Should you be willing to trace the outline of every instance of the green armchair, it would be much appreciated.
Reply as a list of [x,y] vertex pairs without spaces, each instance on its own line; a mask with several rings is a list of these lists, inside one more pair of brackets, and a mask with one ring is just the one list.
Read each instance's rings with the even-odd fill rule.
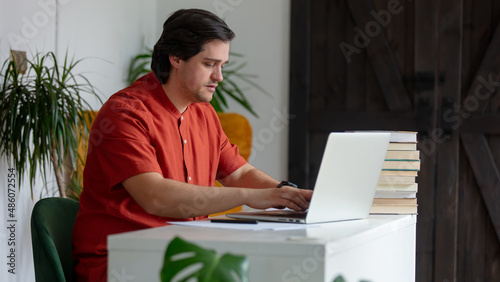
[[72,247],[71,242],[73,227],[79,207],[78,201],[66,198],[45,198],[38,201],[34,206],[31,218],[31,230],[35,272],[36,282],[42,282],[46,281],[55,282],[73,281],[72,276],[72,272],[73,262],[71,257]]

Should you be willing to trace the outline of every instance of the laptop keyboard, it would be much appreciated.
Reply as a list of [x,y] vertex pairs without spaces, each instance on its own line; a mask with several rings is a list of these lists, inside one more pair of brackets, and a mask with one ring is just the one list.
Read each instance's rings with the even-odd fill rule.
[[286,217],[300,219],[305,219],[307,214],[308,213],[302,212],[282,212],[280,213],[275,213],[267,214],[267,216],[276,217]]

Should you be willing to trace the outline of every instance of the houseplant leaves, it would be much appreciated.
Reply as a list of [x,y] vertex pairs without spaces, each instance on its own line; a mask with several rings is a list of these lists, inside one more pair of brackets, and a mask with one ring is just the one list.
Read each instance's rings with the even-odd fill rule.
[[41,173],[42,180],[47,184],[47,167],[52,164],[61,197],[66,197],[67,183],[64,178],[64,172],[75,168],[79,160],[76,154],[79,136],[88,136],[90,124],[86,120],[87,110],[92,107],[83,98],[84,93],[94,97],[100,102],[100,98],[86,77],[80,74],[75,74],[75,68],[80,61],[69,60],[67,53],[61,63],[52,51],[45,54],[36,54],[33,59],[27,60],[28,70],[26,74],[20,73],[18,66],[26,62],[18,62],[7,59],[0,69],[0,97],[2,102],[0,106],[0,153],[6,156],[8,161],[17,171],[19,187],[25,173],[29,172],[28,178],[32,193],[37,171]]
[[206,249],[193,244],[176,237],[170,243],[165,254],[164,264],[161,273],[161,281],[193,281],[206,282],[229,281],[248,281],[247,272],[248,274],[248,261],[246,257],[229,254],[225,254],[221,257],[218,257],[215,251]]

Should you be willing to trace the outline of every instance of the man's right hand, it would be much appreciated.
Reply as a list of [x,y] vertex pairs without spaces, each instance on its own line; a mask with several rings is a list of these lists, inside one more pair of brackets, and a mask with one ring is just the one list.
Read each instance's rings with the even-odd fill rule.
[[304,211],[308,209],[313,191],[290,187],[291,186],[284,186],[280,188],[252,189],[247,189],[248,197],[248,202],[244,204],[256,209],[279,208],[288,208],[299,211]]

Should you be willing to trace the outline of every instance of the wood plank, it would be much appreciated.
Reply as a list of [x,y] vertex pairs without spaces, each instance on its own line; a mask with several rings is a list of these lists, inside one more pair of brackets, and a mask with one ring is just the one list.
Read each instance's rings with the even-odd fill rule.
[[497,204],[500,203],[500,175],[490,150],[489,145],[484,135],[480,134],[466,133],[461,133],[461,139],[462,141],[475,176],[476,181],[479,187],[484,201],[497,236],[498,241],[500,241],[500,205]]
[[[350,111],[363,111],[367,109],[367,99],[368,83],[359,83],[362,82],[367,82],[366,68],[370,68],[367,56],[365,52],[358,52],[360,53],[354,54],[350,57],[351,61],[347,64],[346,90],[346,101],[345,110]],[[343,12],[349,20],[346,19],[346,25],[344,30],[345,36],[343,42],[351,42],[354,37],[355,37],[356,33],[354,29],[355,25],[350,16],[348,5],[344,0],[339,0],[339,4],[342,8]],[[346,57],[342,59],[346,62]]]
[[[450,132],[450,138],[437,146],[437,171],[436,192],[435,251],[435,258],[434,281],[457,281],[457,256],[458,240],[457,231],[458,227],[459,165],[459,138],[457,132]],[[439,100],[438,106],[441,106],[441,101],[449,100],[453,102],[460,101],[461,88],[462,32],[462,1],[450,0],[441,0],[437,5],[438,25],[437,29],[438,35],[438,74],[443,73],[446,79],[443,83],[438,84],[437,89]],[[440,120],[438,125],[441,129],[445,127],[444,121]]]
[[[484,281],[500,281],[500,268],[496,266],[500,265],[500,242],[498,241],[494,227],[489,219],[489,214],[486,214],[487,224],[485,232],[484,244],[486,245],[485,256],[485,262],[483,270],[484,274]],[[498,135],[490,135],[488,138],[489,146],[494,162],[498,169],[500,166],[500,134]]]
[[[464,7],[464,13],[470,13],[470,22],[468,23],[464,23],[464,27],[471,31],[470,37],[468,41],[464,41],[464,46],[469,44],[470,54],[470,70],[471,72],[468,76],[464,77],[464,83],[467,83],[465,89],[469,89],[474,78],[474,74],[478,71],[490,44],[496,25],[492,24],[492,15],[493,1],[484,0],[482,1],[472,1],[470,7]],[[466,25],[470,23],[470,27]]]
[[460,153],[460,172],[459,180],[460,186],[459,209],[459,225],[457,230],[458,236],[457,276],[462,281],[484,281],[484,270],[482,266],[485,265],[485,257],[486,247],[485,240],[488,220],[486,214],[487,212],[484,205],[473,174],[463,148]]
[[438,145],[437,170],[436,199],[435,232],[435,264],[434,281],[456,281],[457,265],[457,238],[458,216],[458,162],[457,137],[453,136],[451,141]]
[[[500,135],[500,127],[498,126],[500,123],[500,113],[489,113],[479,114],[471,113],[463,111],[461,115],[457,115],[455,120],[453,124],[455,130],[460,130],[461,132],[478,133],[482,133],[490,135]],[[465,118],[461,118],[462,115]]]
[[[434,221],[436,208],[434,195],[435,195],[436,163],[436,151],[434,150],[427,154],[421,154],[421,169],[417,181],[420,188],[417,195],[419,208],[418,206],[419,216],[418,214],[416,241],[416,281],[432,281],[432,278],[434,266],[434,246],[435,226]],[[419,144],[430,139],[426,137],[419,140]]]
[[[437,155],[436,150],[429,150],[429,154],[421,154],[421,169],[418,179],[418,183],[421,188],[418,194],[419,210],[416,235],[417,240],[416,247],[416,281],[424,282],[433,281],[433,277],[435,264],[435,242],[436,186],[436,179]],[[435,1],[414,1],[415,16],[414,31],[414,61],[415,73],[427,73],[434,76],[434,82],[429,89],[417,89],[415,95],[420,99],[426,99],[430,106],[438,104],[434,101],[438,96],[435,88],[437,84],[437,70],[437,23],[436,12],[438,3]],[[426,127],[417,129],[424,130],[430,133],[436,126],[436,112],[433,108],[429,108],[430,112],[428,115],[420,118],[427,118],[428,122],[420,122]],[[429,134],[425,135],[419,133],[419,143],[424,144],[433,140]]]
[[[387,104],[390,111],[406,111],[411,110],[412,106],[407,92],[402,81],[402,77],[396,61],[392,52],[389,47],[387,39],[380,24],[379,32],[374,28],[372,32],[368,32],[367,39],[370,34],[375,36],[370,36],[365,48],[373,69],[383,93]],[[361,1],[350,1],[346,0],[348,4],[355,23],[360,32],[365,32],[372,22],[375,27],[378,24],[370,13],[371,11],[375,11],[374,6],[371,0]],[[364,44],[358,44],[360,47]]]
[[[462,89],[468,89],[470,85],[473,78],[473,74],[477,71],[477,66],[479,63],[475,56],[474,51],[476,51],[474,42],[472,44],[474,34],[473,21],[473,0],[464,0],[463,17],[463,30],[462,34],[463,38],[462,65],[463,70]],[[479,62],[482,58],[481,56]]]
[[482,60],[481,64],[469,89],[466,97],[463,102],[463,107],[478,112],[482,112],[488,108],[491,97],[496,93],[498,93],[498,87],[500,83],[500,56],[498,56],[498,51],[500,48],[500,23],[498,23],[492,39],[491,39],[490,44]]
[[[385,98],[384,99],[383,86],[379,82],[373,66],[369,56],[366,52],[361,52],[366,54],[365,59],[366,57],[365,67],[364,71],[366,80],[364,84],[366,85],[366,92],[365,107],[367,112],[385,112],[389,111],[388,105]],[[373,9],[370,11],[376,11],[385,10],[387,5],[387,1],[381,0],[372,0],[373,5]],[[391,16],[390,24],[383,28],[381,32],[386,36],[389,43],[389,38],[387,37],[387,33],[391,26],[396,24],[395,17]],[[354,23],[356,28],[358,28],[364,31],[366,25],[360,26],[359,23]],[[398,63],[396,55],[390,47],[390,45],[388,45],[394,57],[396,64]],[[355,33],[359,36],[359,32],[355,30]],[[403,15],[398,14],[398,18]]]
[[289,158],[288,165],[288,176],[293,177],[289,179],[302,187],[306,185],[305,179],[308,174],[308,151],[309,135],[307,127],[307,120],[310,91],[310,49],[309,45],[310,37],[310,1],[291,0],[291,21],[290,25],[291,29],[290,58],[290,114],[295,115],[295,118],[291,119],[289,129],[289,145],[288,154]]
[[[466,96],[462,99],[460,111],[454,118],[462,119],[463,125],[456,128],[462,132],[496,134],[500,131],[495,125],[500,121],[498,114],[493,113],[495,105],[490,97],[494,95],[489,87],[484,87],[478,92],[478,82],[484,84],[489,78],[479,73],[489,59],[486,58],[488,50],[491,41],[498,21],[492,20],[492,16],[500,14],[493,12],[494,1],[478,1],[466,0],[464,4],[463,12],[464,16],[463,72],[462,86],[468,91]],[[490,220],[488,212],[476,182],[470,183],[470,178],[467,183],[459,183],[462,190],[461,203],[461,212],[467,219],[459,221],[464,224],[458,231],[463,240],[459,243],[460,249],[463,249],[463,254],[458,256],[458,271],[457,276],[464,281],[497,281],[500,273],[495,265],[495,259],[498,265],[500,244]],[[493,150],[500,145],[500,139],[490,136],[488,142]],[[461,169],[461,175],[468,175],[472,173],[471,168]],[[468,163],[467,159],[460,163]],[[493,158],[496,155],[492,152]],[[480,74],[482,79],[478,79]]]
[[[487,222],[486,211],[472,171],[463,148],[461,148],[460,157],[460,170],[459,189],[460,193],[459,202],[459,223],[458,231],[457,277],[460,277],[464,281],[484,281],[484,268],[479,265],[485,265],[485,235]],[[478,8],[487,3],[483,1],[464,0],[463,17],[464,24],[463,29],[463,37],[462,66],[463,70],[462,81],[462,89],[468,89],[469,88],[485,51],[481,51],[478,43],[478,27],[483,25],[482,21],[487,21],[487,15],[484,15],[480,18],[477,17],[478,11],[485,12]],[[459,130],[464,130],[461,126],[457,127],[458,122],[462,123],[463,115],[454,115],[455,121],[454,125]]]
[[[414,93],[413,79],[415,71],[414,62],[414,52],[415,54],[414,45],[414,31],[415,11],[414,7],[415,3],[414,1],[401,1],[402,10],[400,13],[392,15],[390,23],[385,28],[385,35],[386,35],[389,47],[393,54],[401,74],[405,88],[408,92],[409,97],[412,102],[414,101]],[[375,0],[376,11],[387,10],[390,1],[386,0]]]
[[[486,237],[487,251],[485,260],[488,266],[485,270],[485,281],[496,281],[500,280],[500,263],[500,243],[496,239],[494,229],[492,225],[488,223],[487,235]],[[494,136],[489,135],[490,147],[497,168],[500,167],[500,134]],[[491,22],[493,26],[500,21],[500,5],[499,1],[491,1],[492,5],[491,13],[492,17]],[[490,112],[500,112],[500,99],[499,90],[497,89],[496,93],[490,104]]]
[[483,267],[485,273],[483,281],[490,281],[492,282],[500,280],[500,267],[498,267],[500,264],[500,255],[499,257],[500,249],[500,244],[497,240],[496,234],[495,233],[494,228],[490,222],[488,222],[486,232],[486,237],[484,243],[486,246],[486,250],[487,252],[485,258],[486,263]]
[[370,60],[366,60],[365,69],[364,69],[366,81],[365,79],[364,83],[366,84],[366,95],[365,104],[367,112],[386,112],[390,111],[388,107],[389,107],[388,103],[384,97],[383,89],[379,82],[372,66],[372,62]]
[[[398,61],[405,61],[405,66],[402,70],[403,81],[407,90],[409,91],[408,94],[411,102],[415,105],[417,101],[416,100],[417,95],[416,94],[414,83],[415,71],[415,63],[416,65],[415,55],[415,2],[409,1],[405,4],[405,23],[403,31],[405,35],[405,41],[401,48],[397,49],[403,49],[402,56]],[[430,39],[427,37],[426,41]]]
[[308,182],[310,186],[304,187],[306,188],[313,189],[314,187],[318,172],[319,172],[319,167],[321,162],[328,136],[328,133],[318,132],[314,132],[310,134],[310,145],[309,149],[310,153],[309,174]]
[[[496,281],[500,280],[500,268],[496,266],[500,265],[500,243],[497,239],[495,228],[489,219],[488,222],[485,239],[485,244],[487,244],[485,259],[484,277],[484,281]],[[500,166],[500,133],[493,134],[491,133],[484,133],[489,135],[488,140],[490,145],[490,149],[494,162],[498,169]],[[500,109],[500,96],[498,87],[497,87],[489,104],[489,112],[499,115]],[[491,23],[500,23],[500,4],[496,1],[491,1],[492,6],[491,11],[492,16]],[[496,121],[490,121],[490,125]],[[496,120],[500,121],[500,119]]]
[[326,13],[326,21],[322,23],[325,27],[326,33],[326,48],[322,64],[326,65],[326,73],[327,79],[324,81],[327,91],[322,94],[326,96],[326,102],[325,107],[330,110],[340,110],[344,109],[346,101],[346,93],[348,93],[346,86],[347,61],[345,59],[339,47],[344,38],[343,33],[347,24],[347,19],[348,15],[345,10],[341,10],[341,5],[345,5],[344,1],[326,1],[323,9]]
[[317,110],[327,110],[330,103],[328,101],[333,94],[328,87],[328,82],[330,78],[328,75],[328,64],[326,63],[329,51],[327,46],[328,36],[327,28],[325,24],[328,19],[327,8],[326,10],[327,1],[323,0],[319,0],[317,1],[311,1],[310,7],[311,13],[310,24],[310,52],[315,55],[310,57],[310,77],[311,81],[310,88],[310,108]]
[[[491,14],[492,12],[492,18],[491,22],[493,27],[496,24],[500,23],[500,5],[499,1],[491,1],[492,5]],[[500,100],[499,89],[497,89],[496,93],[492,99],[491,100],[490,107],[491,111],[494,111],[499,112],[500,110]],[[500,273],[500,270],[497,270],[497,273]],[[495,277],[500,277],[500,275],[498,276]]]
[[399,113],[377,112],[360,112],[356,111],[348,112],[322,112],[316,111],[309,114],[308,127],[312,132],[328,132],[335,131],[358,130],[406,130],[413,131],[417,129],[415,117],[412,113]]

